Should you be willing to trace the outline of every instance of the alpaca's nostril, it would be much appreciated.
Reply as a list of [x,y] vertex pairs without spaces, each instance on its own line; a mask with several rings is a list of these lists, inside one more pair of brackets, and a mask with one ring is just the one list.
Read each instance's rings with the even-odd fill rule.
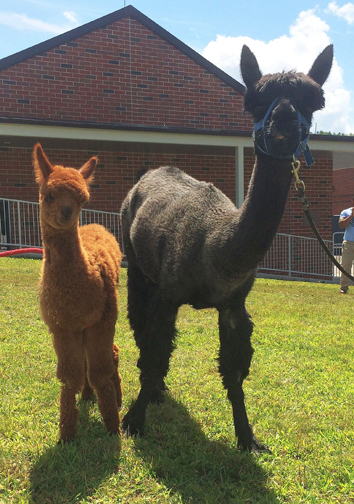
[[68,206],[64,206],[61,209],[61,213],[62,215],[65,219],[69,219],[71,216],[73,212],[72,207]]

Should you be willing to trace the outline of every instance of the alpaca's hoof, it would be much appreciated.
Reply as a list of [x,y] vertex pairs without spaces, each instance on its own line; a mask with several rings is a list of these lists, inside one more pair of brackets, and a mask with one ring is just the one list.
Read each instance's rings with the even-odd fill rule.
[[58,444],[67,443],[74,441],[76,434],[76,426],[74,427],[71,426],[70,429],[68,426],[62,425],[61,424],[59,433],[60,437]]
[[114,436],[121,436],[121,430],[119,427],[117,430],[113,431],[108,431],[109,435],[113,437]]
[[74,437],[70,437],[72,438],[61,438],[57,441],[57,445],[61,445],[71,443],[74,441]]
[[150,399],[150,403],[155,404],[162,404],[164,401],[165,400],[165,396],[164,391],[158,388],[155,388],[152,393]]
[[251,443],[247,444],[239,440],[237,445],[240,450],[252,452],[256,454],[265,453],[272,454],[271,450],[265,445],[259,442],[252,432],[252,438]]
[[153,390],[150,399],[150,403],[155,404],[161,404],[164,402],[165,398],[165,393],[169,391],[169,390],[165,383],[164,379],[160,379],[158,384]]
[[142,436],[144,432],[144,418],[141,418],[141,415],[136,415],[134,411],[130,410],[124,417],[122,421],[122,428],[126,432],[128,436]]
[[255,447],[252,448],[252,451],[257,455],[262,453],[266,453],[272,455],[272,451],[265,445],[264,444],[260,444]]

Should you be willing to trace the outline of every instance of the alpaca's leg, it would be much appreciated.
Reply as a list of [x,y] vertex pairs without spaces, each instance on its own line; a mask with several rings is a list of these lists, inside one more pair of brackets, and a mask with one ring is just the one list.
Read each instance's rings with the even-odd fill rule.
[[175,327],[175,323],[178,307],[167,302],[160,300],[158,293],[155,293],[149,304],[149,313],[147,319],[145,330],[135,338],[140,349],[140,357],[138,361],[138,366],[141,371],[140,377],[141,387],[138,397],[136,401],[125,416],[123,420],[123,427],[131,435],[143,434],[146,411],[149,402],[157,390],[164,388],[164,379],[167,374],[169,366],[169,360],[174,347]]
[[76,394],[82,390],[84,383],[84,354],[81,335],[77,334],[68,335],[60,332],[57,330],[53,336],[54,346],[58,358],[57,373],[57,377],[62,383],[60,403],[60,440],[65,442],[73,439],[75,435],[79,413],[76,407]]
[[223,380],[223,384],[227,391],[228,397],[232,405],[234,421],[235,431],[238,441],[238,447],[246,450],[258,452],[263,451],[269,451],[266,446],[258,442],[254,435],[248,420],[244,400],[244,393],[242,387],[243,381],[248,375],[253,352],[250,340],[253,326],[243,305],[238,308],[224,309],[219,310],[220,353],[219,356],[219,370]]
[[87,362],[85,357],[85,378],[84,387],[82,391],[81,396],[83,400],[91,400],[93,399],[93,395],[94,393],[92,388],[89,383],[87,373]]
[[117,372],[112,352],[115,323],[104,315],[101,321],[90,327],[87,331],[87,336],[85,344],[85,348],[88,367],[88,379],[91,386],[96,391],[98,402],[98,406],[104,422],[107,431],[113,434],[120,433],[119,424],[120,422],[117,401],[117,392],[115,379]]
[[121,378],[119,372],[119,349],[118,347],[114,342],[113,347],[113,356],[114,368],[114,372],[111,378],[115,387],[116,393],[117,404],[118,408],[121,408],[122,404],[122,395]]
[[129,263],[127,275],[128,303],[128,316],[131,327],[134,331],[135,338],[138,342],[145,329],[147,321],[150,301],[154,294],[157,288],[142,272],[135,262],[134,254],[132,257],[127,253]]
[[165,393],[169,390],[165,383],[164,378],[165,377],[161,377],[158,381],[154,389],[151,394],[150,399],[150,403],[155,404],[162,404],[164,401],[165,397]]
[[[159,286],[155,284],[144,275],[136,263],[134,254],[129,253],[129,247],[127,247],[127,254],[129,263],[128,272],[128,316],[131,327],[134,331],[134,337],[138,347],[145,344],[146,334],[146,329],[148,322],[150,304]],[[167,389],[164,381],[164,377],[161,376],[150,396],[150,402],[157,404],[161,404],[164,400],[164,393]]]

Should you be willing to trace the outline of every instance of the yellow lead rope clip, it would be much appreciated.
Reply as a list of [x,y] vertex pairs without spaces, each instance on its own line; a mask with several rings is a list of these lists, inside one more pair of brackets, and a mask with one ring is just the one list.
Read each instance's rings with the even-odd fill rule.
[[298,186],[302,186],[303,191],[305,191],[305,184],[299,177],[298,172],[300,168],[301,164],[299,160],[294,155],[293,157],[292,168],[293,166],[292,172],[294,175],[295,179],[294,186],[295,184],[295,189],[298,190]]

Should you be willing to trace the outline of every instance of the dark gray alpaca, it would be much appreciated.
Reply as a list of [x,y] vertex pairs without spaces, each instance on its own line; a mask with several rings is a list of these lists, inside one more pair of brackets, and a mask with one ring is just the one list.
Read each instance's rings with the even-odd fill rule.
[[250,340],[253,326],[245,309],[245,300],[252,287],[259,262],[263,259],[272,242],[283,214],[292,177],[292,158],[300,143],[307,135],[313,112],[324,107],[323,85],[330,71],[333,57],[333,47],[329,46],[317,57],[308,75],[292,72],[262,76],[256,58],[248,47],[244,45],[241,57],[241,71],[247,90],[245,97],[245,110],[251,113],[256,124],[266,116],[264,128],[256,128],[256,160],[250,185],[244,203],[239,209],[219,190],[211,184],[198,181],[174,167],[163,167],[149,172],[131,189],[121,208],[124,244],[128,262],[128,314],[140,355],[139,361],[141,389],[137,399],[123,419],[123,426],[132,436],[143,432],[146,410],[149,402],[160,402],[163,396],[164,380],[169,368],[169,359],[174,347],[176,316],[180,305],[189,304],[198,309],[214,307],[219,311],[219,334],[220,338],[219,369],[228,397],[232,404],[235,430],[239,448],[256,451],[267,451],[266,447],[256,439],[249,424],[244,403],[243,381],[248,374],[253,352]]

